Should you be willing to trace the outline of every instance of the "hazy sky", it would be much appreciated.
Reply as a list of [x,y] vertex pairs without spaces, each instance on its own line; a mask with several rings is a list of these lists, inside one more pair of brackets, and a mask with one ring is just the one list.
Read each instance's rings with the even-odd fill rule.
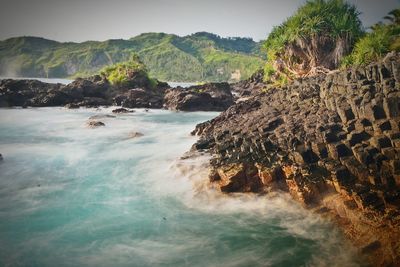
[[[200,31],[208,31],[224,36],[234,36],[251,37],[256,40],[265,39],[273,26],[281,23],[297,9],[306,0],[159,0],[0,0],[0,40],[17,36],[39,36],[60,41],[73,41],[100,40],[121,38],[126,39],[144,32],[164,32],[185,35]],[[377,22],[391,10],[400,7],[400,0],[349,0],[355,4],[362,13],[361,18],[366,27]]]

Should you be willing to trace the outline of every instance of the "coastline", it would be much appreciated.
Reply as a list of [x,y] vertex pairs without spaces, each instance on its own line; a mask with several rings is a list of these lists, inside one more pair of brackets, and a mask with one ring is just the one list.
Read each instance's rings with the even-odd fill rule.
[[306,79],[300,79],[284,88],[271,88],[267,92],[254,95],[230,108],[215,119],[198,125],[192,133],[200,136],[199,141],[193,146],[193,150],[208,150],[213,156],[211,161],[212,169],[209,176],[210,182],[216,184],[222,192],[249,192],[256,193],[272,191],[277,189],[289,192],[293,198],[305,206],[329,214],[339,224],[346,234],[374,266],[396,266],[400,264],[400,179],[398,166],[400,153],[399,140],[400,114],[399,110],[400,58],[399,54],[389,54],[383,61],[375,63],[363,68],[354,68]]

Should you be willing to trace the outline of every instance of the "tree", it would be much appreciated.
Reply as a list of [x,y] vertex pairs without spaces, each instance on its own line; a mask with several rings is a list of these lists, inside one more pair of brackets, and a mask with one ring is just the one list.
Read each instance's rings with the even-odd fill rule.
[[391,11],[390,11],[387,16],[384,17],[384,19],[388,20],[391,24],[400,25],[400,9],[395,9]]

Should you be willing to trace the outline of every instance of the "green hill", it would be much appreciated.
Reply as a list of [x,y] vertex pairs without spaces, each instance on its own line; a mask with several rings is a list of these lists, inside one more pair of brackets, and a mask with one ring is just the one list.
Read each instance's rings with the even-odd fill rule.
[[263,61],[260,51],[260,44],[248,38],[223,38],[210,33],[201,32],[182,37],[173,34],[157,33],[145,33],[127,40],[90,41],[79,43],[62,43],[36,37],[19,37],[0,41],[0,76],[15,76],[61,78],[83,76],[89,75],[97,72],[105,66],[128,60],[132,53],[136,53],[148,68],[151,76],[160,80],[189,82],[202,81],[225,81],[248,78],[251,74],[263,65]]

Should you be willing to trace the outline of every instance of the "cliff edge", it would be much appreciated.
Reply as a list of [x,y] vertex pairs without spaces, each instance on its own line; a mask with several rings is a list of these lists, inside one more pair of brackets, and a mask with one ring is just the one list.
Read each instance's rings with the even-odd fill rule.
[[363,255],[366,255],[375,266],[400,266],[400,63],[400,53],[390,53],[381,61],[368,66],[348,69],[305,79],[300,79],[282,88],[272,88],[262,93],[253,94],[247,99],[232,106],[213,120],[197,125],[193,133],[200,136],[199,141],[193,145],[193,150],[207,150],[212,154],[210,178],[210,182],[216,184],[224,192],[267,192],[271,190],[282,190],[288,192],[305,206],[312,208],[319,212],[332,215]]

